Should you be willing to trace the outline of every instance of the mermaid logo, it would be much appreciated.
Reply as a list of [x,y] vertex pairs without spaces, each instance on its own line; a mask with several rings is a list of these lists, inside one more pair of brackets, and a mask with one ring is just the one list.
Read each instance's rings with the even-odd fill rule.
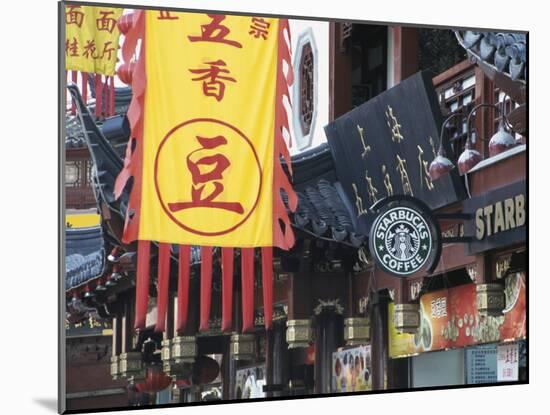
[[371,233],[371,251],[380,266],[387,272],[401,276],[407,276],[415,273],[425,265],[433,249],[433,240],[428,223],[420,212],[410,207],[398,206],[385,211],[374,221]]

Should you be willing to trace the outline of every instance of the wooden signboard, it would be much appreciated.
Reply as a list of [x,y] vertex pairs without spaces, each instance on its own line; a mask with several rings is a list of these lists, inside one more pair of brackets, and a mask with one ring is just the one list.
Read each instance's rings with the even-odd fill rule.
[[[347,195],[352,203],[360,233],[368,234],[374,215],[368,209],[376,201],[390,195],[406,194],[419,198],[433,210],[463,199],[464,190],[456,169],[433,182],[428,175],[429,165],[436,155],[439,145],[439,137],[442,118],[431,79],[425,72],[420,72],[340,117],[325,127],[325,131],[335,162],[337,175]],[[445,147],[449,158],[453,159],[451,147]]]
[[465,234],[473,237],[473,241],[465,246],[468,255],[525,242],[526,238],[527,210],[526,181],[519,181],[504,187],[496,189],[474,198],[469,199],[464,202],[464,212],[473,214],[473,219],[465,223]]

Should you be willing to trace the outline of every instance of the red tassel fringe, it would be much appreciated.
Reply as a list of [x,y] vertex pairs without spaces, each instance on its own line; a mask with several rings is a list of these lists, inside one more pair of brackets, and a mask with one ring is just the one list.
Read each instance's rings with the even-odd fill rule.
[[222,328],[221,326],[222,332],[231,330],[232,326],[233,288],[234,260],[234,248],[222,248]]
[[155,332],[161,332],[166,330],[166,322],[169,288],[170,262],[170,244],[164,243],[159,243],[158,267],[157,304],[157,320],[155,328]]
[[245,332],[252,330],[254,323],[254,248],[241,248],[241,277],[242,299],[242,312],[243,318],[242,331]]
[[82,96],[85,107],[87,105],[88,95],[88,74],[85,72],[81,72],[82,82]]
[[102,114],[102,107],[103,85],[102,78],[100,74],[96,74],[95,77],[94,81],[95,85],[95,111],[96,119],[97,119],[101,118]]
[[209,324],[211,300],[212,272],[212,247],[202,246],[201,251],[200,290],[200,331],[207,331],[209,328]]
[[272,326],[273,304],[273,252],[272,247],[261,247],[262,259],[262,277],[263,293],[264,315],[265,328],[269,330]]
[[[77,78],[78,72],[76,71],[71,71],[71,79],[73,84],[77,84]],[[76,114],[76,104],[74,100],[72,100],[71,103],[71,114],[74,115]]]
[[144,329],[146,320],[149,291],[149,272],[150,250],[150,242],[140,240],[138,243],[136,280],[136,310],[134,328],[137,329]]
[[189,245],[179,245],[178,285],[177,316],[176,330],[181,331],[185,329],[187,324],[189,295],[190,271],[190,258],[191,250]]

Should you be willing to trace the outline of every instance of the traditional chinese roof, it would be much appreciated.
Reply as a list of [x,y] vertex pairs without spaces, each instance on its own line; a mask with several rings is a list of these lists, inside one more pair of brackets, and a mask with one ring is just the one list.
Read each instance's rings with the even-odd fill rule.
[[85,283],[104,274],[105,254],[103,234],[101,226],[87,228],[69,228],[65,230],[66,240],[66,255],[65,259],[66,271],[66,290],[70,289]]
[[514,80],[522,83],[526,83],[527,71],[526,67],[527,59],[527,39],[526,34],[520,33],[485,32],[469,31],[455,31],[458,41],[467,51],[469,55],[490,66],[499,72],[504,74]]
[[356,222],[352,206],[336,176],[332,155],[328,144],[322,144],[317,147],[292,158],[293,174],[293,185],[298,197],[298,207],[293,217],[294,224],[297,228],[320,237],[331,239],[335,241],[349,243],[356,247],[366,242],[366,236],[356,233]]
[[[97,124],[103,129],[107,128],[106,135],[109,140],[113,140],[114,144],[118,143],[119,136],[111,136],[114,131],[113,126],[113,121],[120,117],[124,118],[132,96],[131,88],[127,87],[123,87],[119,88],[115,88],[115,116],[106,119],[105,122],[98,122]],[[65,144],[66,148],[81,148],[86,147],[82,125],[79,116],[68,113],[66,117],[66,131]],[[95,102],[93,101],[88,103],[87,107],[92,113],[95,109]],[[92,96],[96,97],[92,88]]]

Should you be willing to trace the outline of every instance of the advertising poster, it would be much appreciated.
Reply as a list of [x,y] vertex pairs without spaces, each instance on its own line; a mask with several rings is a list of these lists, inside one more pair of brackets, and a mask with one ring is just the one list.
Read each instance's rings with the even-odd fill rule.
[[372,371],[371,364],[371,349],[370,345],[365,345],[344,349],[333,353],[332,372],[332,392],[345,392],[368,391],[372,390],[372,382],[371,375]]
[[240,369],[236,371],[236,391],[235,395],[237,399],[246,399],[265,398],[265,393],[262,388],[266,384],[265,375],[265,365]]
[[499,345],[497,349],[497,377],[499,382],[514,381],[518,381],[518,375],[519,349],[517,343],[509,343],[511,344]]
[[497,317],[479,315],[477,308],[475,284],[469,284],[425,294],[420,299],[420,326],[415,334],[398,333],[393,324],[393,302],[389,306],[389,351],[392,358],[409,356],[415,354],[430,351],[470,346],[476,344],[503,342],[526,338],[526,316],[525,273],[515,273],[507,276],[505,280],[505,308],[502,315]]

